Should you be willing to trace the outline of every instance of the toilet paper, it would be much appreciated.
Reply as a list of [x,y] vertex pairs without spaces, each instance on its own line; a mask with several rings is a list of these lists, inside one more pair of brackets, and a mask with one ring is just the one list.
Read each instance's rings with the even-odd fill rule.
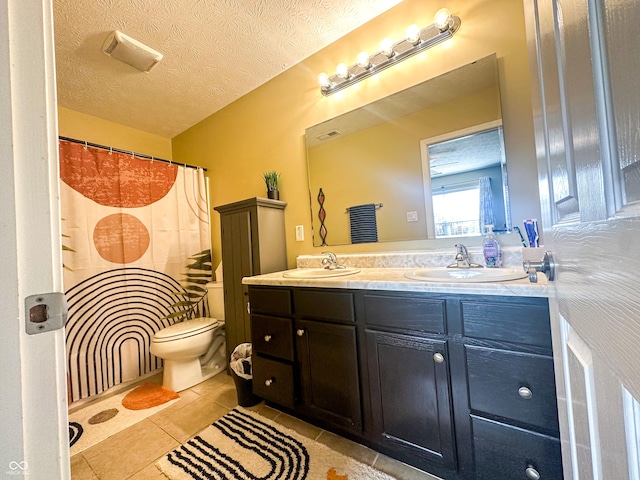
[[215,281],[220,282],[224,281],[223,280],[223,274],[222,267],[222,263],[220,263],[216,269],[215,272]]

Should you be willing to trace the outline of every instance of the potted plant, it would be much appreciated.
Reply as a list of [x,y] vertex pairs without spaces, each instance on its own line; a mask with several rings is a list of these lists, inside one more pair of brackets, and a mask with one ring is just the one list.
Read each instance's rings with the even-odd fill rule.
[[280,173],[275,171],[269,171],[262,174],[267,188],[267,195],[269,199],[279,200],[279,191],[278,189],[280,177]]

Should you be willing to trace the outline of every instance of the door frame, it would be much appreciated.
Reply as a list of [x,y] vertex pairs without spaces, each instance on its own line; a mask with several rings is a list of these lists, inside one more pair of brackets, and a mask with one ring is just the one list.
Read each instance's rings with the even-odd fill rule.
[[67,385],[65,371],[65,342],[63,329],[28,336],[25,330],[25,298],[30,295],[62,291],[62,259],[58,188],[57,119],[52,0],[0,0],[0,170],[2,174],[2,186],[0,190],[0,269],[5,280],[0,295],[2,334],[0,338],[0,383],[2,390],[0,401],[0,421],[3,427],[0,436],[0,477],[19,476],[30,478],[70,478],[67,405]]

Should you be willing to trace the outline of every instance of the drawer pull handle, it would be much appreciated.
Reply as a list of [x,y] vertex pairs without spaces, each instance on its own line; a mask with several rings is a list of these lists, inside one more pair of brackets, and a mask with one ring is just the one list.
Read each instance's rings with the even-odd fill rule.
[[265,380],[265,385],[268,387],[275,383],[275,378],[273,378]]
[[539,473],[532,465],[528,465],[528,466],[525,471],[525,473],[528,479],[533,480],[540,480],[541,477]]
[[272,338],[272,337],[273,336],[268,334],[264,336],[264,341],[266,342],[270,342]]
[[305,330],[303,329],[298,329],[296,333],[298,334],[296,335],[300,337],[304,336],[305,332]]
[[435,353],[433,357],[435,362],[438,363],[443,363],[444,361],[444,356],[440,353]]
[[532,395],[532,391],[528,388],[523,386],[524,387],[520,387],[518,391],[519,396],[524,399],[531,399],[533,394]]

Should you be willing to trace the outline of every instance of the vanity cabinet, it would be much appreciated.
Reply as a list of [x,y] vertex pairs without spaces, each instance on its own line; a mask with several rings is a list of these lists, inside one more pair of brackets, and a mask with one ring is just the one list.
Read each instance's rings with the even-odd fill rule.
[[256,197],[213,208],[220,213],[222,260],[224,281],[223,286],[224,295],[225,327],[227,358],[238,344],[250,341],[250,322],[247,307],[247,289],[242,284],[242,278],[250,276],[285,270],[287,266],[284,217],[285,202]]
[[341,433],[383,453],[448,480],[562,479],[562,472],[548,305],[544,298],[486,296],[250,285],[254,380],[255,393],[318,426]]
[[362,429],[361,402],[353,293],[340,291],[296,290],[285,288],[249,288],[250,299],[253,353],[253,389],[255,394],[267,400],[286,407],[342,431],[360,433]]
[[451,395],[445,320],[445,301],[441,299],[426,299],[414,296],[385,294],[364,294],[363,301],[366,330],[366,342],[372,422],[370,435],[373,442],[383,448],[388,453],[406,462],[420,466],[435,465],[450,469],[455,468],[455,463]]
[[289,408],[294,408],[295,402],[294,346],[293,327],[293,311],[292,294],[291,289],[269,288],[252,289],[250,305],[251,312],[253,393],[265,399]]
[[547,479],[562,479],[562,470],[548,305],[546,299],[512,297],[498,303],[491,298],[463,299],[460,304],[464,337],[464,351],[468,386],[475,475],[476,480]]

